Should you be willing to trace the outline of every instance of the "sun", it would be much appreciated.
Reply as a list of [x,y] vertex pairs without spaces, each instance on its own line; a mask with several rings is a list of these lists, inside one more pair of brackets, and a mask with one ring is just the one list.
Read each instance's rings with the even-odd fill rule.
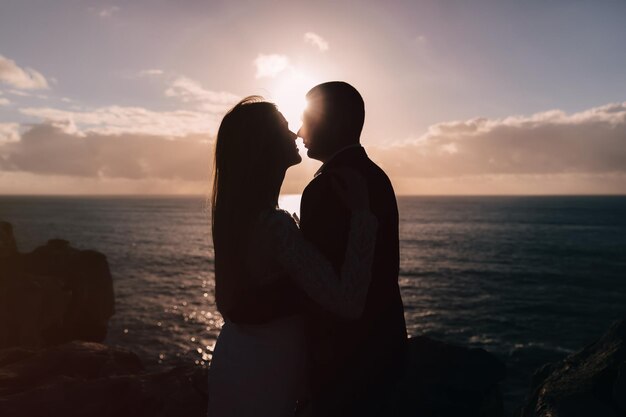
[[307,103],[305,96],[308,91],[318,83],[315,79],[299,71],[293,70],[277,79],[275,88],[272,89],[270,100],[276,103],[279,110],[288,122],[290,130],[297,132],[301,126],[302,120],[302,114],[306,107]]

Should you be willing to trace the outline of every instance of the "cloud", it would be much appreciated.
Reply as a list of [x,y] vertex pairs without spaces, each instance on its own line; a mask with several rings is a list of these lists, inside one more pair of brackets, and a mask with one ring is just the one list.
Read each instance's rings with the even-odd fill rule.
[[256,79],[261,78],[268,77],[272,78],[289,68],[289,61],[288,56],[276,54],[259,54],[254,61],[254,64],[256,68]]
[[329,48],[329,44],[324,38],[317,34],[312,32],[307,32],[304,34],[304,38],[305,42],[309,43],[312,45],[317,47],[320,51],[324,52],[328,50]]
[[102,18],[108,18],[112,16],[120,11],[120,8],[117,6],[108,6],[98,10],[98,15]]
[[91,132],[83,135],[78,134],[61,126],[48,123],[44,123],[33,126],[22,134],[19,140],[4,141],[0,145],[0,171],[91,178],[160,179],[190,181],[207,181],[209,176],[211,142],[212,138],[207,135],[191,135],[174,140],[161,136],[141,134],[106,135]]
[[108,106],[89,110],[65,110],[48,107],[39,107],[21,108],[20,113],[30,116],[58,125],[70,126],[79,133],[96,133],[104,135],[135,134],[154,135],[180,137],[192,134],[199,134],[217,131],[221,114],[186,110],[164,111],[154,111],[139,107]]
[[15,88],[22,89],[47,89],[49,88],[47,80],[42,74],[35,70],[30,68],[21,68],[12,60],[0,55],[0,82],[4,83]]
[[211,112],[218,113],[224,112],[237,103],[241,99],[237,96],[228,92],[217,92],[205,89],[196,81],[186,77],[177,77],[165,92],[166,96],[179,98],[182,101],[188,103],[194,103],[198,104],[200,109]]
[[[557,110],[526,116],[514,116],[497,119],[479,118],[434,124],[419,138],[386,146],[366,146],[367,152],[389,175],[400,194],[465,194],[626,193],[626,102],[597,107],[573,114]],[[203,190],[209,175],[213,138],[206,124],[206,113],[198,112],[187,118],[175,112],[150,112],[146,110],[122,107],[107,107],[91,112],[70,112],[58,114],[46,114],[54,109],[40,109],[30,113],[50,116],[49,121],[33,125],[20,135],[20,126],[16,124],[0,124],[0,174],[5,181],[16,176],[27,176],[23,184],[36,184],[33,175],[46,176],[44,180],[62,184],[60,178],[90,178],[100,184],[105,180],[108,192],[115,192],[114,184],[120,184],[120,190],[135,190],[131,182],[151,181],[154,193],[161,187],[175,193],[177,180],[185,190]],[[320,164],[305,158],[302,164],[289,170],[282,191],[300,193]],[[80,189],[89,190],[86,180],[80,180]]]
[[19,125],[16,123],[0,123],[0,145],[7,142],[11,142],[18,141],[20,136],[19,133]]
[[13,90],[8,90],[9,93],[16,96],[23,97],[30,97],[33,95],[29,93],[23,91],[17,90],[11,89]]
[[[0,98],[0,106],[5,106],[10,104],[10,101],[8,99],[1,97]],[[0,96],[2,96],[2,92],[0,92]]]
[[[431,126],[426,134],[415,140],[393,146],[372,148],[373,156],[391,176],[410,178],[447,178],[468,176],[573,175],[587,175],[626,174],[626,103],[617,103],[594,108],[569,115],[559,109],[527,116],[514,116],[501,119],[480,118],[442,123]],[[626,192],[626,180],[622,187]]]
[[[73,110],[50,107],[27,107],[18,109],[21,114],[39,119],[21,134],[19,124],[0,124],[0,177],[12,182],[16,181],[28,187],[34,186],[33,176],[45,176],[45,181],[51,181],[58,192],[67,192],[72,189],[64,186],[62,178],[83,178],[79,180],[67,180],[64,184],[74,184],[81,190],[88,190],[90,180],[95,190],[110,190],[118,185],[123,192],[136,189],[131,182],[141,183],[154,192],[161,189],[168,193],[193,192],[204,189],[208,182],[213,136],[224,112],[240,99],[229,92],[217,92],[205,89],[197,82],[185,77],[178,77],[171,82],[166,95],[194,105],[194,110],[155,111],[140,107],[109,106],[92,109],[77,108]],[[15,191],[15,187],[7,187],[3,185],[0,189]]]
[[163,75],[164,73],[164,71],[159,69],[147,69],[145,70],[139,71],[138,75],[141,77],[156,76]]

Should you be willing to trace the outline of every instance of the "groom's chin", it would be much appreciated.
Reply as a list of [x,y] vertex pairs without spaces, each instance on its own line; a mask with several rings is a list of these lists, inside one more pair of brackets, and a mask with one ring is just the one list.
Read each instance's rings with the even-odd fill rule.
[[311,149],[307,149],[307,157],[313,159],[317,159],[315,151]]

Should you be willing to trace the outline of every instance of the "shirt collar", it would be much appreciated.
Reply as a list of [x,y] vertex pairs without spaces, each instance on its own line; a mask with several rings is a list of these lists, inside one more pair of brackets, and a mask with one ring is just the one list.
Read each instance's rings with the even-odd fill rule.
[[363,147],[358,143],[356,144],[352,144],[344,147],[340,149],[328,158],[326,162],[324,162],[322,166],[315,172],[314,177],[316,177],[322,173],[324,169],[328,164],[332,160],[338,155],[346,150],[359,147]]

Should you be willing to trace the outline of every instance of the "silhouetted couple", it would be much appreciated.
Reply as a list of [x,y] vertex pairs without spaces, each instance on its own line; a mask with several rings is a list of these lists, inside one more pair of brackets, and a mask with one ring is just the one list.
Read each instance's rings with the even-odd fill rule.
[[344,82],[328,82],[315,87],[307,93],[308,104],[298,136],[303,137],[308,156],[324,163],[303,193],[299,221],[278,208],[278,197],[286,170],[302,161],[295,143],[297,135],[289,130],[287,123],[275,105],[256,97],[246,98],[229,111],[221,122],[216,143],[212,214],[215,255],[216,304],[225,321],[214,350],[209,376],[209,417],[354,416],[379,415],[403,368],[407,336],[398,281],[399,258],[398,213],[393,187],[385,173],[369,159],[359,142],[364,119],[364,102],[356,89]]

